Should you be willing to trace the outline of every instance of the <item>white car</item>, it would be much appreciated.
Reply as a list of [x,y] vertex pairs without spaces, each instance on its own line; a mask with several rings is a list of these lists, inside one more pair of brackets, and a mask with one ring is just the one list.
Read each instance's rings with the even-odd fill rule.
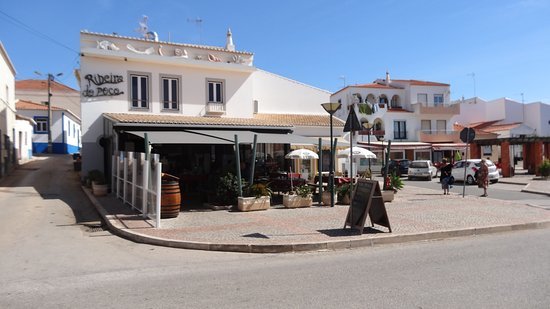
[[[455,179],[455,181],[460,181],[464,182],[464,169],[466,165],[466,183],[471,185],[476,183],[475,176],[476,171],[480,170],[481,159],[471,159],[467,161],[467,166],[465,161],[460,161],[456,162],[453,166],[452,175]],[[486,160],[488,166],[489,174],[489,180],[492,184],[498,182],[500,176],[496,166],[492,161]]]
[[430,160],[414,160],[409,164],[408,173],[408,179],[421,178],[431,181],[432,177],[436,177],[437,172],[437,168],[434,166]]

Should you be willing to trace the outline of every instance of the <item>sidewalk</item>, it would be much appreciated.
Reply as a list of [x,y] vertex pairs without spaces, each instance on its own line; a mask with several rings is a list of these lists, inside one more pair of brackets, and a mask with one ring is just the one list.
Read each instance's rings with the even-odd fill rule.
[[[245,212],[198,210],[182,210],[177,218],[162,220],[162,228],[158,229],[154,228],[149,220],[145,220],[120,201],[111,196],[96,198],[87,189],[83,188],[113,233],[137,242],[178,248],[223,251],[263,253],[343,249],[405,242],[484,234],[516,230],[550,227],[550,212],[544,209],[527,206],[510,201],[505,201],[479,197],[481,188],[467,187],[468,195],[463,198],[456,186],[450,196],[442,195],[442,191],[406,186],[396,194],[393,202],[385,204],[392,229],[391,234],[386,227],[377,226],[370,228],[368,222],[364,234],[360,235],[356,232],[343,228],[349,206],[322,207],[314,206],[309,208],[287,209],[278,204],[265,211]],[[533,180],[533,176],[524,177],[517,176],[501,182],[520,184],[539,193],[550,195],[550,181]]]

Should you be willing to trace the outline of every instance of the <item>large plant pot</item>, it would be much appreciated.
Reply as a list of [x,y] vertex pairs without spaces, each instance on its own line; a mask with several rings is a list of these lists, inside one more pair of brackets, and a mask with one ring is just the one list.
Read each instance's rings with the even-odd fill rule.
[[389,202],[393,201],[395,192],[391,190],[383,190],[382,192],[381,190],[382,197],[384,202]]
[[[331,193],[328,191],[323,191],[322,196],[322,201],[323,205],[327,206],[331,206]],[[335,203],[337,201],[337,197],[335,193],[334,195],[334,199]]]
[[284,207],[289,208],[293,208],[308,207],[312,206],[313,200],[311,196],[306,197],[302,197],[298,195],[292,195],[284,194],[283,197],[283,203]]
[[107,195],[108,191],[108,185],[106,184],[98,184],[96,181],[92,182],[92,193],[96,196],[103,196]]
[[346,194],[340,198],[339,201],[340,204],[349,205],[351,203],[351,199],[349,195],[350,194]]
[[238,209],[241,211],[247,211],[266,210],[270,208],[270,197],[268,196],[262,196],[257,198],[255,197],[238,197]]

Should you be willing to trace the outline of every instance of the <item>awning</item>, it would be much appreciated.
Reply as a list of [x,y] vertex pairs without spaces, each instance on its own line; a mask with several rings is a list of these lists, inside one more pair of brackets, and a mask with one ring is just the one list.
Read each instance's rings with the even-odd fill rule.
[[234,131],[212,130],[187,130],[183,131],[125,131],[125,132],[144,138],[145,133],[147,133],[150,144],[234,144],[236,134],[240,144],[249,144],[253,143],[254,135],[257,135],[257,143],[280,144],[295,144],[314,145],[318,144],[318,139],[314,138],[291,134],[260,133],[249,131]]
[[[419,142],[396,142],[392,141],[391,146],[391,151],[408,150],[431,150],[433,145],[429,143]],[[356,143],[362,147],[369,149],[379,149],[387,147],[388,142],[384,142],[384,143],[376,141],[369,144],[361,141]]]
[[432,144],[432,147],[434,151],[457,150],[460,150],[465,149],[467,145],[464,143],[442,143],[440,144]]

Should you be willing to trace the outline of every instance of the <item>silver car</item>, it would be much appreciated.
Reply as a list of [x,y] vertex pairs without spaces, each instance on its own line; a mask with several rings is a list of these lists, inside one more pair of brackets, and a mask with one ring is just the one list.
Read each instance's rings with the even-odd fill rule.
[[[480,168],[481,163],[481,159],[472,159],[465,161],[460,161],[456,162],[453,166],[452,175],[455,179],[455,181],[460,181],[464,182],[464,170],[466,165],[466,183],[471,185],[476,183],[475,174]],[[492,184],[498,182],[500,176],[497,168],[495,164],[491,161],[487,159],[486,162],[488,166],[489,175],[489,180]]]
[[408,179],[421,178],[431,181],[432,177],[436,177],[437,172],[437,168],[434,166],[430,160],[415,160],[410,163],[408,171]]

